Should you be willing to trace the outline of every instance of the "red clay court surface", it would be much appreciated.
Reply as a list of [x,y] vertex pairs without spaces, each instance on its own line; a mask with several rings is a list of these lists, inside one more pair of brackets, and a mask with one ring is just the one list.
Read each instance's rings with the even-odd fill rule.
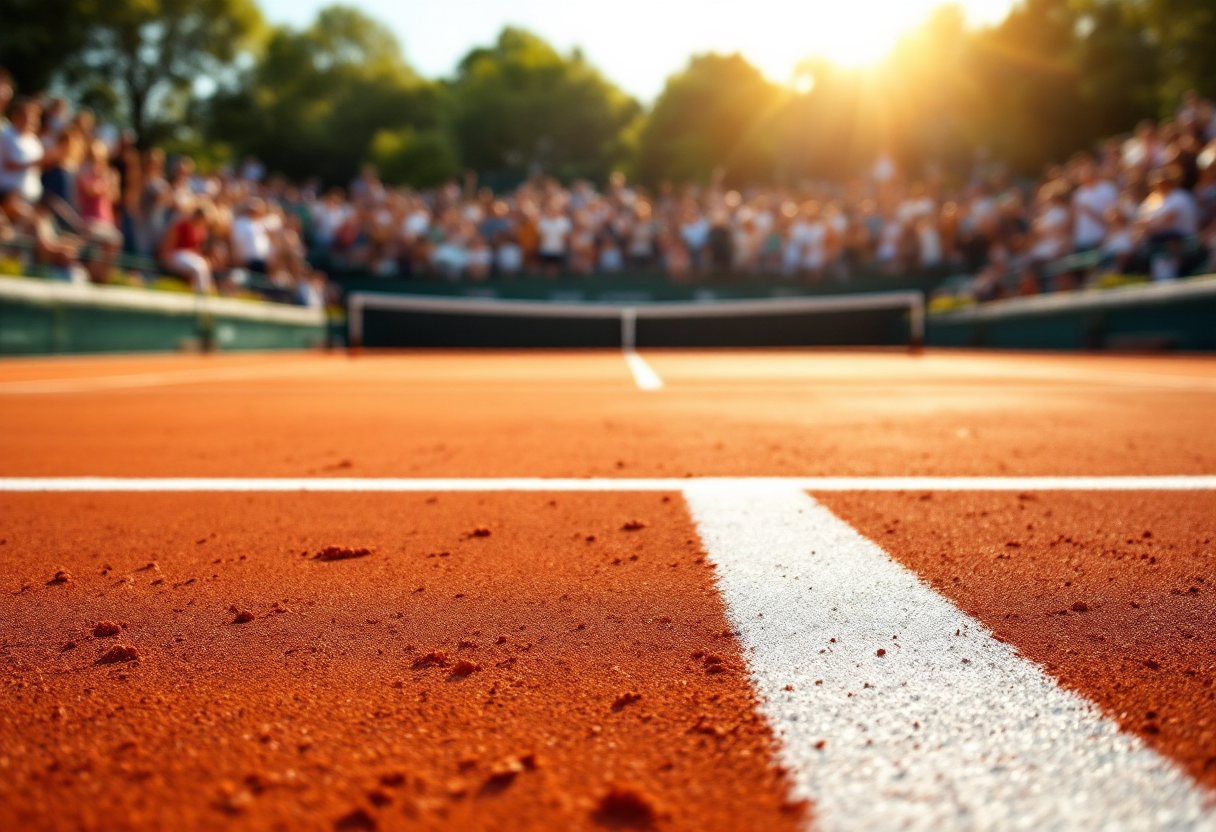
[[[644,352],[664,388],[640,391],[619,353],[463,353],[42,359],[0,365],[0,830],[747,829],[1216,828],[1216,359],[871,352]],[[1136,487],[985,487],[991,477],[1174,477]],[[407,490],[304,492],[264,480],[397,481]],[[84,477],[156,478],[147,491],[69,490]],[[849,487],[802,494],[794,477],[858,477]],[[589,478],[661,482],[623,490],[569,485]],[[958,480],[900,491],[887,479],[910,476]],[[264,482],[246,493],[213,484],[213,478]],[[212,484],[167,492],[164,479]]]

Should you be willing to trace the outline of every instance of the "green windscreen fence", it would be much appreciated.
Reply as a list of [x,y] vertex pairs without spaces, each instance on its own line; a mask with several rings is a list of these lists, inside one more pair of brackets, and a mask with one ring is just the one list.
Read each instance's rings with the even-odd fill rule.
[[189,349],[252,350],[297,349],[319,346],[326,340],[326,318],[322,310],[133,288],[84,285],[30,278],[0,278],[0,355],[32,355],[77,353],[153,352]]
[[960,310],[930,314],[927,320],[927,343],[932,346],[1011,349],[1144,351],[1171,350],[1194,352],[1216,351],[1216,276],[1202,276],[1182,280],[1009,299]]

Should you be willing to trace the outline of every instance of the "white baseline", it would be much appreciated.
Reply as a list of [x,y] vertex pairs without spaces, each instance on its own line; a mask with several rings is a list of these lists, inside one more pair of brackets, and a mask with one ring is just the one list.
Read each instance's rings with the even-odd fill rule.
[[828,830],[1162,830],[1213,830],[1216,824],[1207,795],[1171,763],[1119,729],[1082,698],[1067,691],[1010,646],[991,638],[987,630],[799,489],[775,485],[700,483],[689,486],[684,495],[716,571],[718,584],[747,658],[762,710],[781,741],[779,755],[792,774],[796,796],[813,800],[816,827]]
[[875,491],[1216,491],[1216,475],[1159,476],[901,477],[703,477],[679,478],[348,478],[334,477],[284,478],[108,477],[86,476],[64,477],[0,477],[0,492],[465,492],[583,492],[680,491],[694,485],[722,485],[740,487],[775,487],[816,492]]

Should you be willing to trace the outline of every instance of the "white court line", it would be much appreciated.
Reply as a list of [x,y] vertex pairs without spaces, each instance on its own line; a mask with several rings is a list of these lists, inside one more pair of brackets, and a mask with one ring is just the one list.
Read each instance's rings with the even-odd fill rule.
[[0,382],[0,395],[21,395],[71,393],[140,388],[221,381],[278,377],[313,372],[317,368],[307,365],[285,365],[281,363],[268,364],[244,367],[213,368],[78,378],[50,379]]
[[681,491],[695,484],[743,487],[774,487],[818,492],[874,491],[1216,491],[1216,476],[1191,476],[1007,477],[706,477],[684,478],[247,478],[66,477],[0,477],[0,492],[483,492],[588,492]]
[[629,368],[638,387],[643,390],[658,390],[664,386],[662,379],[644,359],[633,349],[627,348],[622,351],[624,359]]
[[1068,691],[984,628],[796,487],[718,482],[690,485],[684,493],[746,655],[763,712],[782,742],[778,755],[790,772],[797,797],[814,800],[815,827],[830,830],[1200,830],[1216,829],[1210,798],[1171,763],[1119,729],[1082,698]]

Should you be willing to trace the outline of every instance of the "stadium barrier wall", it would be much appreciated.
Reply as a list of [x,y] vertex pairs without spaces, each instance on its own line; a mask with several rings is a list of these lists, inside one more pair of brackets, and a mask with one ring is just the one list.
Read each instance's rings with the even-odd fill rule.
[[1216,274],[1175,281],[1006,299],[972,307],[928,314],[925,340],[929,346],[1043,350],[1149,350],[1216,351]]
[[299,349],[319,346],[326,342],[326,318],[323,310],[242,300],[125,287],[85,285],[39,279],[0,277],[0,355],[30,355],[72,353],[158,352],[188,349],[253,350]]

